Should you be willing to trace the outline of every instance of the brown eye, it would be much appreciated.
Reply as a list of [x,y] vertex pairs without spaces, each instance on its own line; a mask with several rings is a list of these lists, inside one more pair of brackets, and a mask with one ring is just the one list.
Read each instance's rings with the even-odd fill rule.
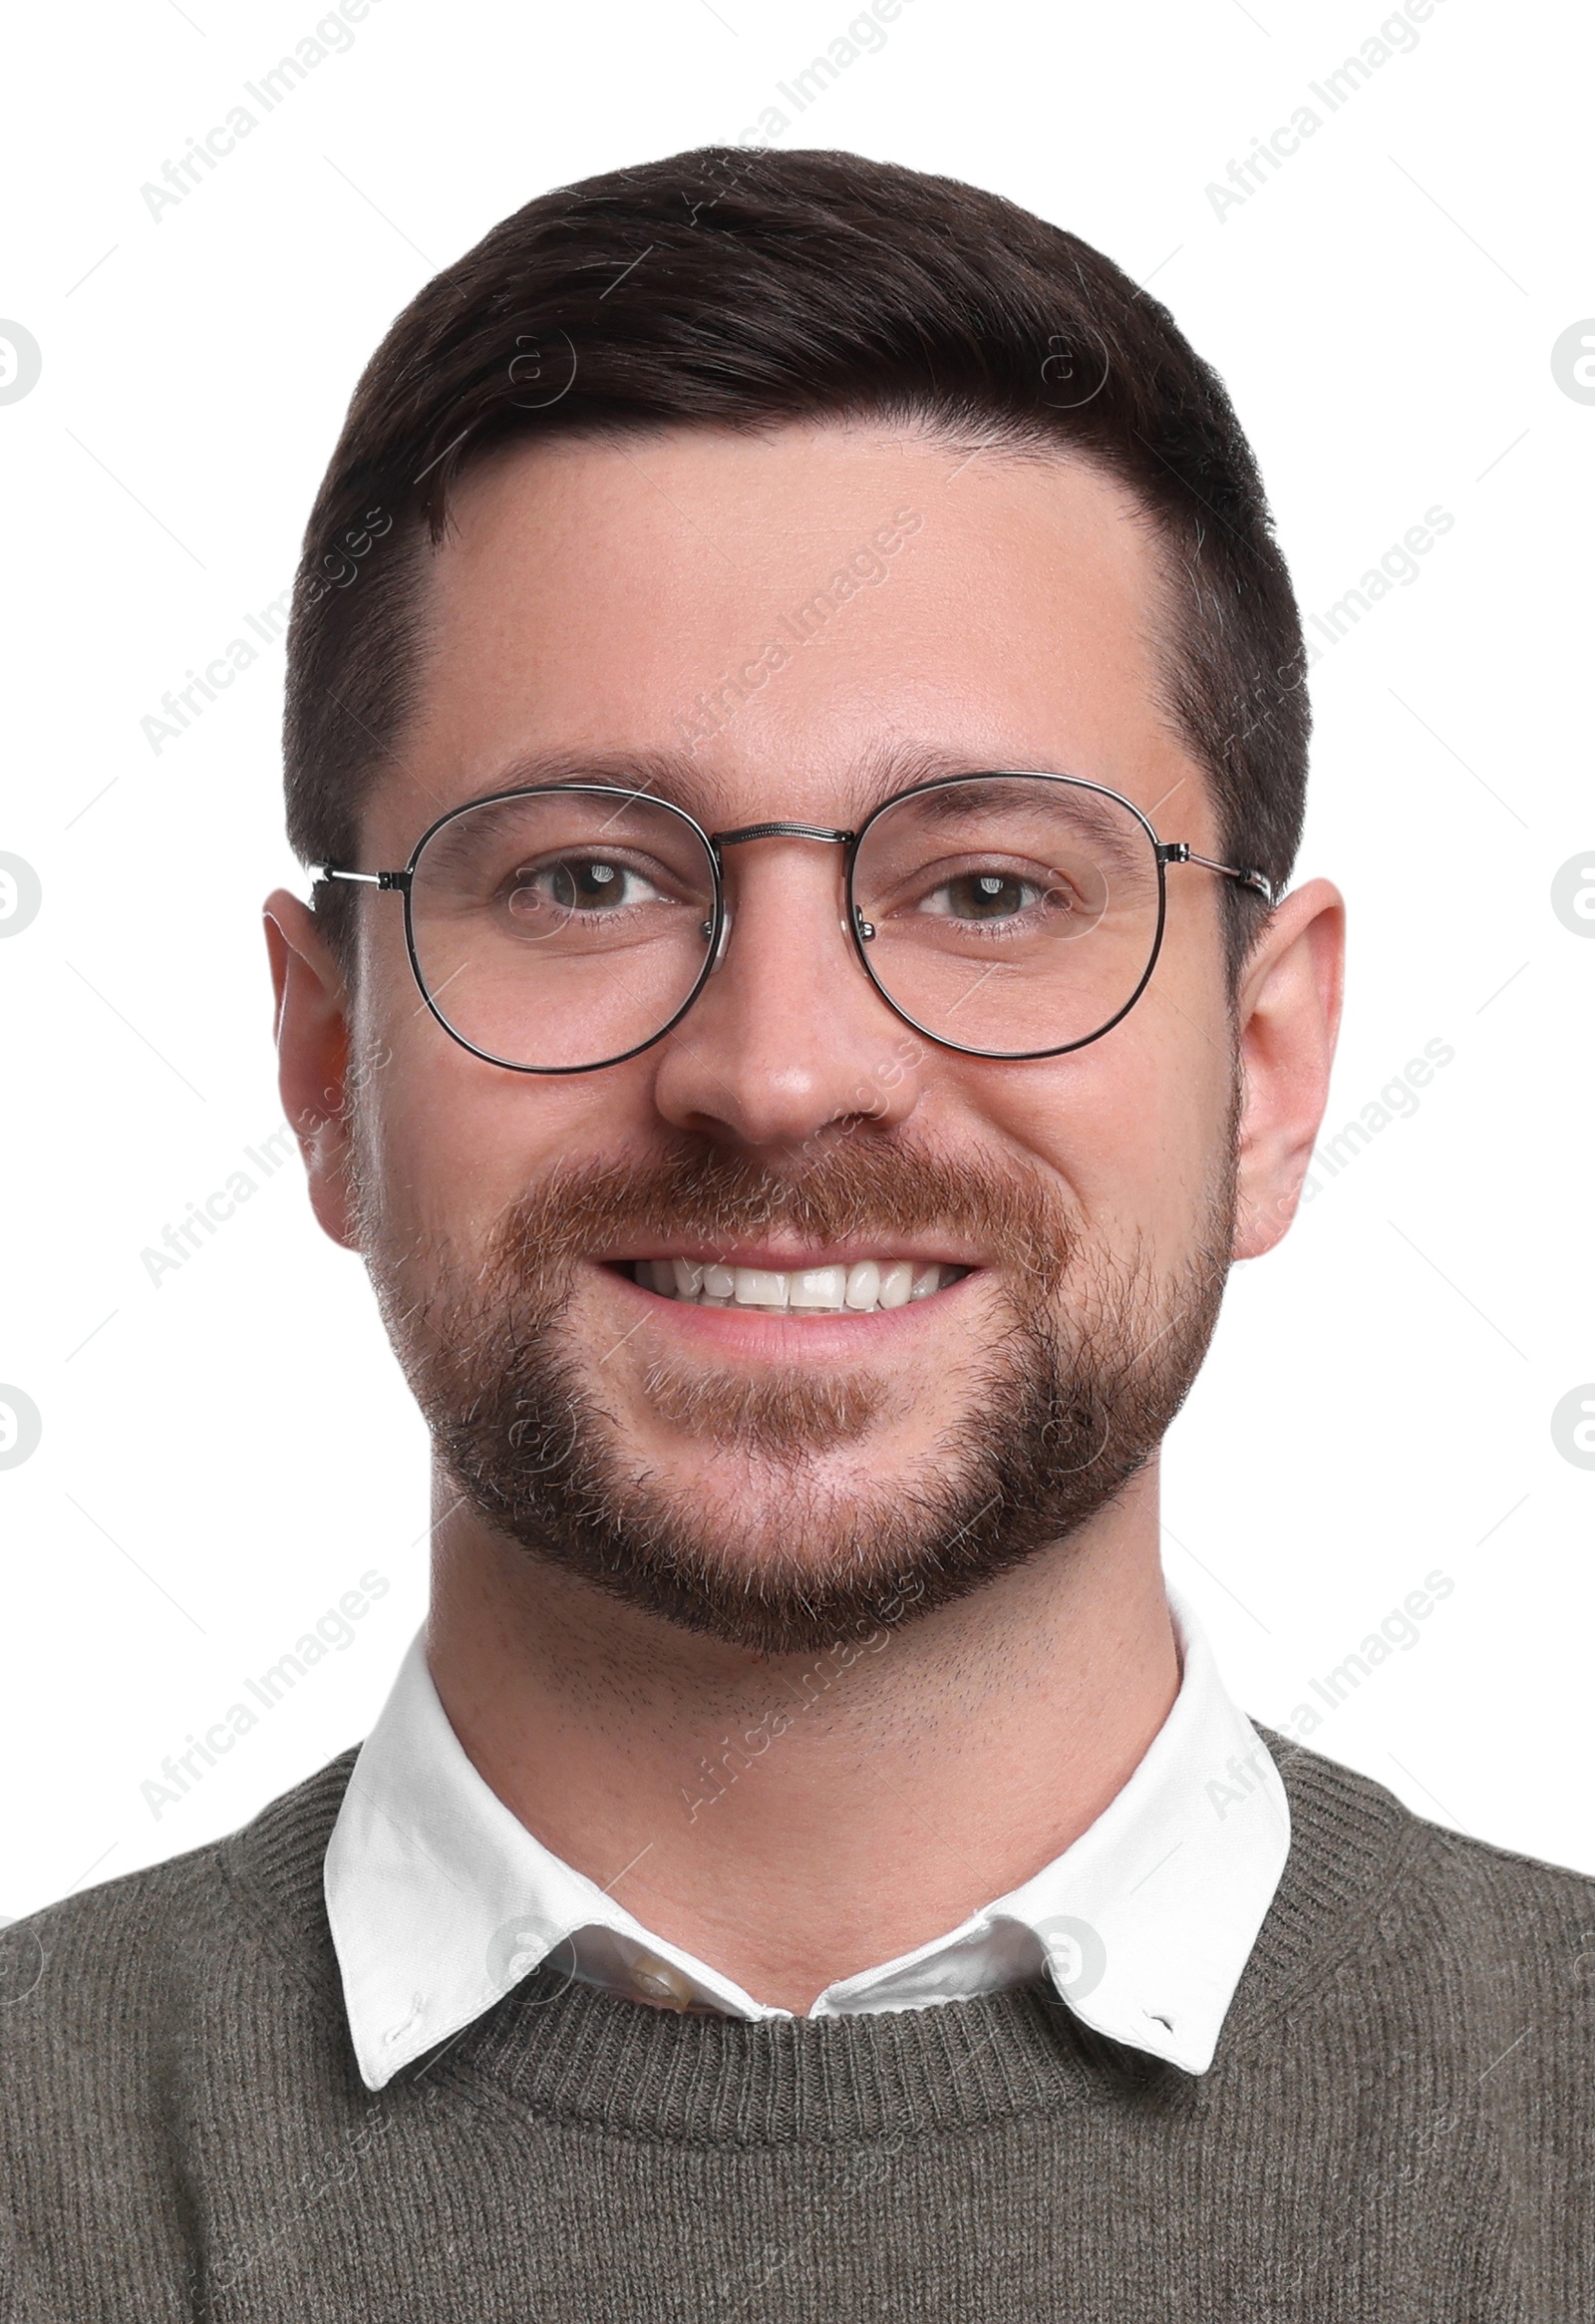
[[571,855],[538,865],[524,866],[515,872],[508,896],[510,912],[522,915],[550,907],[563,912],[606,913],[655,899],[656,891],[637,871],[606,858]]
[[1032,882],[1026,881],[1011,872],[988,871],[964,874],[943,883],[927,897],[924,908],[933,913],[963,920],[988,920],[1014,916],[1041,899],[1043,891]]

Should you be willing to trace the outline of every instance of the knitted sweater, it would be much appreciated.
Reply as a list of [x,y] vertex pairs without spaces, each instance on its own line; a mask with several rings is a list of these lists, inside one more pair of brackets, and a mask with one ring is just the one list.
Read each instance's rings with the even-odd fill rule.
[[0,2314],[8,2324],[609,2324],[609,2320],[959,2324],[1558,2324],[1595,2318],[1595,1881],[1436,1829],[1359,1775],[1268,1735],[1290,1792],[1292,1852],[1208,2073],[1196,2079],[1092,2033],[1044,1986],[900,2013],[755,2023],[666,2013],[535,1974],[466,2030],[370,2094],[355,2069],[322,1898],[321,1858],[353,1757],[347,1754],[226,1840],[83,1894],[12,1927],[0,1942]]

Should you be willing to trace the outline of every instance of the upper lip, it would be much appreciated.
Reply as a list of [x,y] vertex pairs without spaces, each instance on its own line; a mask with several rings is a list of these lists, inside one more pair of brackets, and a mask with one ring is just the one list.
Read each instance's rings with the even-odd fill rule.
[[860,1262],[910,1261],[918,1265],[936,1264],[972,1268],[984,1262],[972,1254],[952,1251],[944,1244],[933,1247],[910,1235],[897,1242],[880,1239],[803,1247],[730,1242],[717,1246],[668,1238],[596,1255],[605,1264],[623,1264],[643,1259],[664,1260],[679,1258],[696,1263],[783,1273],[806,1272],[833,1266],[849,1267]]

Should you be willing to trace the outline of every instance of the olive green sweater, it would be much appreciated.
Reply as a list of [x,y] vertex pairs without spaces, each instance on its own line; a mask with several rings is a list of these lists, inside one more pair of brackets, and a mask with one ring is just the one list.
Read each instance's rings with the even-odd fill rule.
[[580,1986],[557,1992],[534,1978],[374,2096],[362,2085],[348,2040],[320,1885],[323,1853],[353,1755],[346,1755],[228,1840],[78,1896],[0,1938],[0,2307],[7,2324],[607,2324],[613,2319],[879,2324],[1584,2324],[1595,2315],[1595,1881],[1438,1830],[1337,1764],[1268,1736],[1290,1792],[1291,1857],[1207,2074],[1196,2079],[1092,2034],[1038,1984],[986,1999],[893,2014],[755,2023],[662,2013]]

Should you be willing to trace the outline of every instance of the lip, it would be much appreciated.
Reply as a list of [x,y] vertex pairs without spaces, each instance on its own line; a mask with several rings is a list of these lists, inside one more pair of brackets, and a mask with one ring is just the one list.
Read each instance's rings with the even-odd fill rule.
[[[734,1306],[710,1307],[657,1294],[618,1270],[620,1262],[608,1261],[599,1266],[633,1320],[622,1340],[643,1324],[671,1331],[706,1350],[788,1365],[798,1358],[814,1362],[855,1362],[903,1336],[935,1328],[935,1319],[948,1313],[947,1303],[958,1299],[981,1279],[978,1266],[929,1296],[893,1309],[848,1314],[819,1312],[794,1316]],[[638,1256],[666,1257],[691,1254],[656,1251]],[[907,1258],[914,1254],[898,1248],[887,1255]],[[875,1257],[877,1252],[858,1249],[856,1257]],[[842,1264],[840,1257],[811,1264]],[[738,1256],[737,1264],[761,1264]],[[947,1264],[969,1264],[965,1261],[943,1260]]]

